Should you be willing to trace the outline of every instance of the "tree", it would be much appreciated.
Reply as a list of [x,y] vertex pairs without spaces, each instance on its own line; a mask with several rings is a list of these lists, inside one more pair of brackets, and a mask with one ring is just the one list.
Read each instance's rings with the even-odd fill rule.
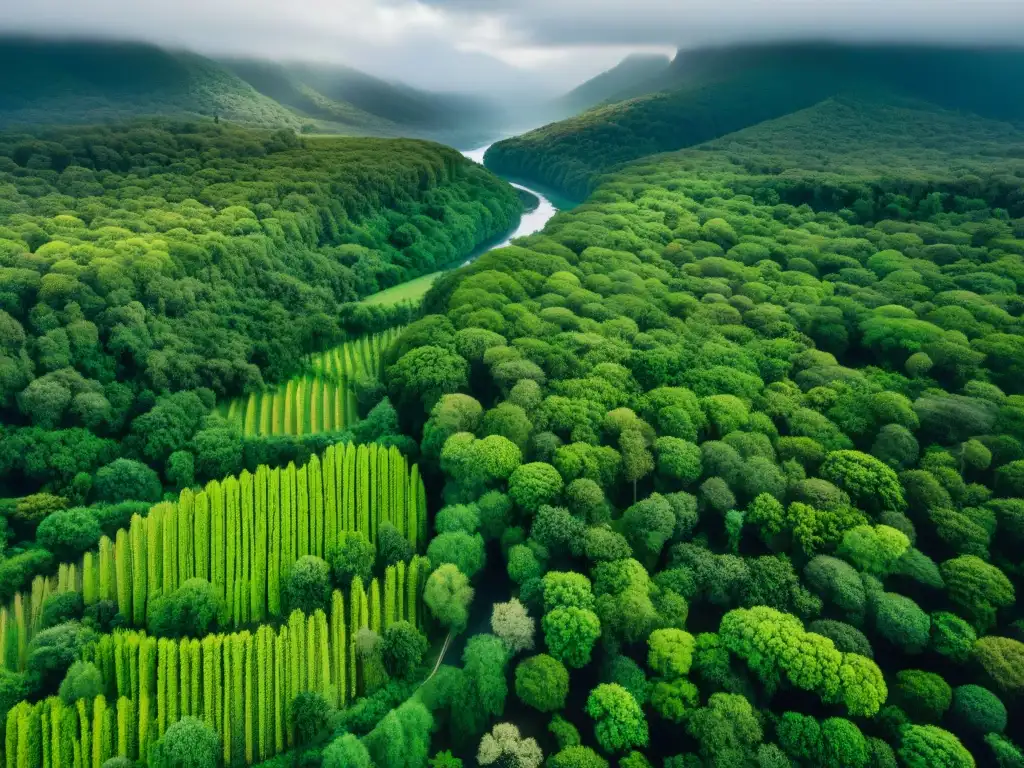
[[468,365],[465,359],[451,351],[435,346],[427,345],[412,349],[400,357],[395,364],[388,369],[389,395],[399,410],[405,412],[416,406],[428,413],[444,394],[452,394],[467,387]]
[[300,692],[290,703],[288,713],[290,723],[296,734],[296,739],[299,744],[308,745],[314,742],[327,728],[332,710],[326,699],[320,694],[316,692]]
[[647,746],[648,738],[648,729],[646,720],[639,705],[629,692],[617,684],[603,683],[593,689],[587,700],[586,711],[595,721],[595,736],[602,749],[610,753],[620,752],[635,747]]
[[310,616],[317,610],[326,610],[330,599],[330,567],[321,559],[311,555],[304,555],[295,562],[284,584],[284,592],[285,602],[291,610],[299,610]]
[[713,693],[708,701],[708,705],[695,711],[687,722],[687,731],[700,743],[700,753],[711,766],[743,765],[752,759],[756,745],[761,742],[763,735],[760,724],[747,698],[736,694]]
[[902,731],[898,756],[907,768],[973,768],[975,762],[970,753],[954,735],[943,729],[932,725],[909,725]]
[[900,511],[906,506],[898,477],[892,469],[872,456],[854,450],[838,450],[828,454],[820,469],[820,475],[848,493],[857,505],[876,512],[886,510]]
[[528,512],[534,513],[543,505],[556,503],[563,486],[562,477],[554,467],[544,462],[534,462],[521,465],[514,470],[509,479],[508,492],[510,497],[519,507]]
[[543,761],[543,754],[535,739],[522,737],[517,726],[510,723],[498,723],[481,740],[477,755],[477,762],[484,766],[498,764],[512,768],[540,768]]
[[54,512],[40,523],[36,533],[39,543],[63,561],[72,561],[87,551],[94,548],[99,540],[102,532],[96,517],[89,509],[80,507]]
[[79,700],[83,699],[90,704],[96,697],[104,692],[103,679],[99,669],[93,663],[77,661],[72,664],[59,688],[59,695],[64,704],[70,706]]
[[369,753],[366,748],[356,736],[350,733],[346,733],[336,738],[323,750],[323,768],[372,768]]
[[1000,698],[984,687],[972,684],[966,684],[953,689],[951,708],[948,715],[958,731],[962,731],[967,736],[983,736],[990,733],[1003,733],[1007,724],[1007,710]]
[[571,745],[562,748],[559,752],[551,756],[548,761],[549,768],[608,768],[608,761],[598,754],[591,748],[579,745]]
[[221,601],[214,586],[202,578],[191,578],[170,594],[158,597],[153,602],[148,618],[148,625],[150,633],[156,636],[177,638],[182,637],[202,638],[215,629],[221,610]]
[[384,566],[394,565],[400,562],[408,562],[415,553],[407,537],[400,532],[391,522],[385,521],[380,525],[377,536],[377,551],[379,559]]
[[901,670],[897,675],[891,698],[892,702],[899,706],[916,722],[933,723],[940,722],[943,716],[950,706],[952,699],[952,690],[942,677],[934,673],[918,670]]
[[407,678],[415,671],[427,649],[427,641],[423,634],[407,621],[398,621],[386,628],[381,638],[380,651],[384,666],[389,675],[398,678]]
[[1015,597],[1014,587],[1000,569],[973,555],[964,555],[941,563],[940,570],[948,591],[950,600],[956,605],[963,609],[978,631],[984,632],[995,623],[997,609],[1013,604]]
[[931,624],[932,628],[931,639],[932,648],[938,653],[955,661],[964,661],[970,656],[977,638],[975,630],[965,621],[954,614],[946,612],[931,613]]
[[157,473],[148,466],[137,461],[121,458],[99,469],[96,474],[93,485],[94,493],[99,500],[114,502],[130,499],[155,502],[162,497],[162,487]]
[[40,624],[42,628],[47,628],[68,622],[83,619],[84,605],[82,594],[78,592],[65,592],[49,596],[42,606]]
[[535,622],[521,602],[514,598],[507,602],[494,604],[491,619],[491,631],[504,642],[512,654],[525,650],[532,650],[534,646]]
[[30,683],[35,690],[50,691],[55,689],[73,663],[81,658],[82,649],[89,645],[95,638],[94,633],[75,622],[69,622],[40,632],[33,637],[27,648],[28,657],[26,667]]
[[172,453],[168,458],[165,470],[165,475],[168,481],[179,491],[195,484],[195,462],[193,454],[188,451],[180,450]]
[[594,606],[594,599],[591,582],[585,575],[574,572],[566,572],[550,571],[544,575],[543,580],[544,607],[548,612],[560,607],[571,607],[592,610]]
[[654,493],[649,497],[633,504],[625,512],[622,519],[622,529],[633,548],[648,558],[656,558],[661,552],[666,542],[672,537],[676,527],[676,518],[672,506],[667,499],[660,494]]
[[664,480],[677,486],[686,487],[697,481],[702,473],[702,457],[700,448],[694,443],[675,437],[667,436],[658,438],[654,445],[657,458],[657,467],[658,475]]
[[515,687],[518,697],[526,704],[542,712],[552,712],[563,708],[569,689],[569,673],[561,662],[545,654],[538,654],[518,663],[515,674]]
[[648,638],[648,666],[657,674],[670,680],[688,674],[691,665],[694,647],[694,637],[681,629],[657,629]]
[[573,668],[582,668],[589,663],[593,645],[601,634],[601,623],[596,614],[589,610],[576,607],[559,607],[545,614],[542,621],[546,644],[552,656]]
[[386,714],[377,725],[364,739],[364,743],[372,759],[372,764],[379,766],[392,766],[396,768],[419,768],[426,764],[430,743],[430,732],[433,725],[433,716],[422,703],[414,699],[410,699]]
[[637,481],[652,472],[655,467],[654,460],[649,449],[647,440],[641,430],[633,427],[622,430],[619,436],[619,448],[622,458],[622,468],[624,479],[633,485],[633,501],[637,500]]
[[471,578],[477,574],[485,565],[485,552],[483,538],[478,534],[471,535],[463,531],[456,531],[441,534],[432,539],[427,549],[427,556],[434,568],[439,567],[444,564],[452,564],[462,573]]
[[328,553],[328,559],[335,584],[343,590],[348,588],[355,577],[359,577],[362,583],[369,583],[372,576],[372,571],[376,554],[373,547],[362,532],[346,532],[340,539],[338,545]]
[[893,572],[900,557],[906,552],[910,545],[908,537],[900,531],[886,525],[862,525],[849,530],[843,536],[839,549],[839,554],[849,560],[860,569],[883,578]]
[[924,651],[929,643],[931,626],[929,616],[911,599],[895,593],[883,593],[874,598],[875,628],[877,632],[898,647],[905,653],[914,654]]
[[426,581],[423,597],[425,603],[436,620],[451,631],[461,631],[466,625],[469,615],[469,606],[473,599],[474,591],[468,579],[455,565],[448,563],[442,565],[432,572]]
[[979,664],[996,689],[1011,697],[1024,695],[1024,643],[1010,638],[987,636],[979,639],[975,644],[973,653],[975,661]]
[[163,737],[156,742],[150,756],[153,765],[163,768],[214,768],[220,764],[220,739],[212,727],[199,718],[186,716],[169,726]]

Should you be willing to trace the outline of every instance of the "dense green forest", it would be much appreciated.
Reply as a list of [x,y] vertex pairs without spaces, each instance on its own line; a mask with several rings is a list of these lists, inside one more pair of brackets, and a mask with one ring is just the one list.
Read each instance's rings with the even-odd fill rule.
[[601,174],[625,162],[655,153],[682,149],[805,108],[834,95],[884,92],[924,100],[949,109],[967,111],[1001,120],[1024,121],[1024,104],[1012,95],[1024,70],[1024,54],[1018,50],[968,50],[895,46],[868,47],[804,44],[712,49],[681,52],[663,75],[652,78],[626,101],[600,105],[592,110],[495,144],[487,153],[487,165],[501,173],[539,181],[577,199],[584,199],[597,183]]
[[[10,496],[42,490],[84,499],[95,471],[118,458],[142,459],[171,480],[170,456],[193,441],[215,399],[252,392],[300,372],[304,358],[389,315],[345,304],[457,260],[514,225],[522,207],[515,191],[453,150],[412,140],[298,139],[292,132],[254,132],[207,122],[201,123],[147,122],[121,128],[71,129],[0,136],[0,188],[4,189],[0,227],[0,409],[0,487]],[[212,465],[205,479],[224,475],[217,453],[231,452],[241,436],[222,429],[205,441]]]
[[[533,234],[439,277],[418,306],[356,303],[355,299],[443,266],[513,224],[523,205],[513,189],[454,151],[423,142],[310,138],[203,123],[160,122],[0,136],[0,447],[0,714],[5,713],[2,762],[9,768],[215,768],[225,766],[340,768],[1024,768],[1024,610],[1024,299],[1024,142],[1017,99],[994,100],[1018,60],[1004,52],[827,48],[833,64],[796,76],[802,48],[681,56],[666,75],[676,90],[587,113],[580,135],[557,126],[507,142],[490,157],[589,197]],[[668,104],[665,143],[648,135],[654,103]],[[900,65],[897,91],[877,88],[881,64]]]

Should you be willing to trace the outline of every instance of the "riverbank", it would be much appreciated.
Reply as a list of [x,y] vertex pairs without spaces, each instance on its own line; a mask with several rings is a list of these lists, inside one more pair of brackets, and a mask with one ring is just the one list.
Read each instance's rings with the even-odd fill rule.
[[[483,246],[465,259],[451,264],[442,269],[384,290],[363,299],[358,303],[366,305],[392,306],[404,303],[414,303],[419,302],[439,277],[452,269],[468,264],[491,250],[509,245],[512,240],[540,231],[558,211],[570,209],[578,204],[533,186],[528,186],[512,179],[506,179],[524,197],[524,211],[518,225],[498,241]],[[483,165],[483,159],[489,145],[463,152],[464,157]],[[535,201],[531,208],[526,201]]]

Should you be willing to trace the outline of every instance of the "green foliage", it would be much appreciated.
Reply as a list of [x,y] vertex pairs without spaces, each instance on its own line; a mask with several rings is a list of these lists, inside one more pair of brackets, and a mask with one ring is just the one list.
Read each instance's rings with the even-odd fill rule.
[[159,597],[154,601],[148,617],[148,628],[153,635],[165,637],[188,637],[201,638],[216,628],[221,610],[222,602],[214,586],[202,578],[195,578],[187,581],[171,594]]
[[311,615],[316,609],[326,609],[330,596],[330,568],[322,559],[311,555],[304,555],[297,560],[291,568],[283,587],[284,602],[293,610],[298,610]]
[[923,723],[938,723],[951,705],[953,692],[948,683],[938,674],[919,670],[901,670],[896,676],[891,698],[892,702],[903,709],[913,720]]
[[1018,696],[1024,693],[1024,643],[1011,638],[988,636],[979,639],[975,644],[973,650],[973,658],[984,671],[995,688],[1009,696]]
[[470,585],[469,580],[455,565],[449,563],[440,566],[429,575],[424,588],[423,600],[436,620],[443,626],[458,632],[465,627],[469,617],[469,607],[473,599],[474,591]]
[[[334,739],[324,750],[323,755],[323,768],[370,768],[371,764],[368,750],[357,737],[351,734],[344,734]],[[460,768],[461,763],[457,766],[446,765],[446,768]],[[436,764],[433,768],[439,768]]]
[[407,678],[414,672],[422,660],[428,646],[426,637],[407,621],[398,621],[385,629],[380,642],[380,652],[384,666],[390,676],[400,678]]
[[105,690],[102,674],[94,664],[88,662],[76,661],[69,669],[59,688],[59,694],[62,701],[69,706],[80,700],[90,703]]
[[955,729],[965,735],[983,735],[991,733],[1003,733],[1007,724],[1007,710],[1000,698],[984,687],[967,683],[952,690],[952,704],[949,715]]
[[970,768],[976,764],[973,757],[954,735],[936,726],[928,725],[909,725],[902,731],[898,756],[907,768]]
[[324,697],[317,692],[305,691],[298,694],[290,703],[288,709],[289,723],[294,730],[299,744],[309,744],[315,741],[328,725],[331,712],[331,706]]
[[936,612],[931,615],[931,646],[938,653],[955,661],[965,661],[970,655],[978,638],[972,626],[954,614],[946,612]]
[[139,462],[128,459],[119,459],[99,469],[96,474],[93,486],[94,493],[99,500],[113,502],[129,499],[154,502],[162,497],[162,489],[159,477],[151,468]]
[[546,644],[551,655],[571,667],[580,668],[588,664],[594,644],[601,634],[601,623],[596,614],[586,609],[572,606],[568,607],[558,607],[545,614],[542,621]]
[[564,665],[547,654],[539,654],[523,660],[516,668],[515,677],[515,687],[517,696],[526,704],[542,712],[550,712],[562,709],[569,691],[569,675]]
[[692,714],[686,724],[687,731],[699,742],[701,756],[713,765],[722,766],[742,764],[752,759],[756,748],[763,738],[762,728],[750,703],[741,695],[714,692],[709,699],[706,707],[702,707]]
[[44,519],[38,527],[36,534],[40,544],[63,560],[68,561],[73,560],[86,551],[95,547],[101,535],[101,528],[95,516],[88,508],[78,508],[56,511]]
[[638,703],[627,690],[616,684],[599,684],[590,694],[587,700],[586,711],[595,721],[595,736],[602,749],[610,753],[620,752],[629,748],[646,746],[648,739],[648,729],[646,720]]
[[456,531],[441,534],[432,539],[427,549],[427,556],[435,568],[448,564],[454,565],[460,572],[471,578],[483,568],[485,563],[485,552],[483,538],[478,534],[470,534],[464,531]]
[[215,731],[210,725],[195,717],[185,717],[168,727],[162,738],[154,744],[151,759],[153,765],[163,768],[212,768],[219,764],[220,741]]

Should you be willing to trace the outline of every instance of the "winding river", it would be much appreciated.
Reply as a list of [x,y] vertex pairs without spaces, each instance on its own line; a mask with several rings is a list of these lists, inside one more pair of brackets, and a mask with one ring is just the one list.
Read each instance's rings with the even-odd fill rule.
[[[453,268],[466,265],[493,249],[507,246],[513,239],[537,232],[560,210],[571,207],[572,203],[560,200],[552,201],[553,196],[516,182],[508,181],[512,186],[536,197],[539,202],[536,208],[523,214],[517,227],[501,241],[487,244],[472,254],[464,261],[449,268],[419,277],[370,296],[362,300],[362,304],[375,304],[392,305],[404,302],[418,302],[427,292],[438,277]],[[465,157],[482,165],[485,152],[490,145],[462,152]]]

